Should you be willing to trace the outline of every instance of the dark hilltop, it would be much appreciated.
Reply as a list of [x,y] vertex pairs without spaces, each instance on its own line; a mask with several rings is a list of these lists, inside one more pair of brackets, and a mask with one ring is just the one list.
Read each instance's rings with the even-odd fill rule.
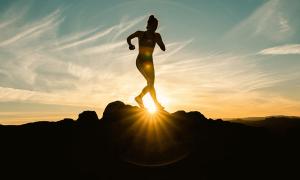
[[178,111],[174,113],[163,111],[151,114],[135,106],[126,105],[122,102],[116,101],[107,105],[101,119],[94,111],[86,111],[79,114],[78,120],[66,119],[55,122],[38,122],[21,125],[0,125],[0,152],[1,156],[0,179],[88,179],[153,179],[157,180],[194,179],[204,180],[217,179],[300,179],[299,170],[300,154],[300,122],[299,118],[279,117],[273,117],[260,122],[244,124],[237,122],[209,119],[197,111],[192,112]]

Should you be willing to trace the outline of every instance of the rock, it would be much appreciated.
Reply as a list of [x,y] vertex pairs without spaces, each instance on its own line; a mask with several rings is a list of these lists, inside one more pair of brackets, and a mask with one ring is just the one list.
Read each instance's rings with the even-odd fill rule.
[[81,113],[80,113],[77,120],[77,123],[81,125],[86,124],[93,124],[98,122],[99,120],[99,119],[95,111],[85,111]]
[[116,118],[116,117],[120,112],[121,111],[123,110],[126,105],[123,102],[119,101],[115,101],[110,103],[106,106],[106,107],[103,113],[103,119],[111,119],[111,120]]

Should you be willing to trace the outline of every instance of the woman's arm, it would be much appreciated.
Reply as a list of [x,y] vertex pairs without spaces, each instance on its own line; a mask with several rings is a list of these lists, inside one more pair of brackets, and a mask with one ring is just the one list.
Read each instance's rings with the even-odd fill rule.
[[165,51],[166,49],[161,37],[162,36],[158,33],[156,33],[155,36],[155,40],[157,44],[158,44],[161,49],[161,50]]
[[134,37],[139,37],[141,33],[139,32],[141,31],[136,31],[136,32],[127,37],[127,42],[129,46],[130,51],[131,50],[134,50],[135,48],[135,46],[131,43],[131,39],[136,38]]

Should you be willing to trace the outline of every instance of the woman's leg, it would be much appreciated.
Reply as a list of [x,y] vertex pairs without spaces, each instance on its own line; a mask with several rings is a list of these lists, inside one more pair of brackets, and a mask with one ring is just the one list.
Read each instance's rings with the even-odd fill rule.
[[[149,90],[148,83],[143,89],[140,94],[136,97],[135,96],[135,100],[141,108],[144,108],[144,105],[142,99],[145,94],[149,92]],[[143,64],[141,61],[142,60],[137,59],[137,64],[136,64],[138,69],[143,76],[144,76],[146,80],[148,79],[147,74],[145,71]]]
[[149,90],[148,86],[149,85],[145,86],[139,95],[139,97],[143,98],[143,97]]
[[137,63],[137,67],[138,69],[145,78],[147,81],[147,86],[145,86],[140,94],[135,99],[141,107],[144,107],[142,103],[142,99],[145,94],[149,92],[154,102],[159,109],[163,109],[163,108],[158,101],[156,96],[156,92],[154,87],[155,73],[153,63],[149,62],[150,63]]
[[156,95],[156,91],[154,87],[154,82],[152,82],[150,81],[148,85],[149,91],[150,94],[152,98],[158,109],[164,109],[163,105],[162,107],[161,105],[158,101]]
[[[143,67],[143,63],[139,63],[138,65],[137,63],[137,67],[140,72],[144,77],[147,81],[148,82],[147,78],[148,79],[149,79],[148,74],[145,70],[144,65]],[[143,89],[139,95],[138,97],[143,98],[144,95],[149,92],[149,88],[148,83],[147,84]]]
[[155,79],[155,73],[153,64],[150,65],[145,67],[146,71],[145,69],[146,75],[144,77],[146,78],[147,82],[147,84],[148,90],[153,100],[157,107],[157,108],[162,109],[164,108],[160,105],[160,104],[157,99],[156,92],[154,85]]

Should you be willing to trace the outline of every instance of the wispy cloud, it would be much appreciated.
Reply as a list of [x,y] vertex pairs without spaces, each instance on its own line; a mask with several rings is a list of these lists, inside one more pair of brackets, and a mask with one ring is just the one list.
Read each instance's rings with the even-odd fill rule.
[[119,31],[113,36],[112,41],[114,41],[119,37],[120,37],[121,34],[127,31],[131,28],[133,27],[142,21],[145,20],[146,16],[143,16],[139,17],[129,21],[127,20],[123,22],[123,20],[118,26]]
[[95,47],[88,48],[82,51],[82,54],[86,55],[103,54],[103,53],[111,51],[118,47],[120,47],[126,44],[125,40],[113,43],[106,44]]
[[51,14],[40,21],[31,25],[21,28],[21,30],[23,31],[19,32],[12,37],[3,41],[0,43],[0,47],[1,47],[13,44],[14,43],[25,38],[29,38],[34,35],[39,34],[47,29],[47,28],[55,26],[56,23],[57,25],[57,21],[60,13],[60,10],[56,10]]
[[101,26],[100,27],[92,28],[93,29],[88,29],[83,31],[71,33],[58,39],[57,38],[55,44],[52,45],[55,46],[56,50],[58,47],[62,48],[62,47],[79,40],[89,36],[94,33],[95,33],[99,30]]
[[289,22],[288,11],[283,8],[287,2],[278,0],[269,0],[259,7],[248,17],[237,25],[230,31],[224,36],[227,38],[235,38],[233,37],[247,39],[251,38],[260,37],[266,38],[272,40],[280,41],[292,35],[293,31],[291,26]]
[[16,18],[12,19],[11,19],[4,22],[0,22],[0,29],[4,28],[15,22]]
[[131,20],[126,21],[122,21],[118,24],[112,26],[105,29],[96,28],[96,29],[90,31],[78,33],[69,37],[65,40],[61,41],[63,42],[56,43],[56,47],[55,50],[59,50],[60,51],[66,49],[77,47],[83,45],[85,45],[89,43],[93,43],[102,38],[107,37],[105,36],[110,36],[111,42],[108,44],[116,44],[115,42],[120,36],[122,34],[134,26],[139,23],[144,19],[145,19],[145,16],[140,16],[142,17],[135,18]]
[[23,4],[22,3],[22,7],[19,6],[19,2],[13,2],[9,8],[7,8],[3,13],[3,11],[1,12],[2,16],[0,18],[0,29],[5,30],[10,30],[9,27],[15,23],[16,23],[21,19],[24,17],[24,16],[28,11],[30,7],[30,6]]
[[166,44],[167,51],[166,52],[156,51],[155,54],[160,60],[161,58],[160,62],[162,62],[177,53],[184,49],[184,48],[193,42],[193,39],[191,39],[181,42],[172,42],[168,44]]
[[83,44],[92,42],[98,39],[110,34],[116,27],[114,26],[112,27],[111,27],[102,31],[96,33],[91,36],[84,39],[79,40],[74,42],[69,43],[58,48],[57,49],[57,50],[61,50],[74,47],[79,46]]
[[273,47],[261,50],[259,53],[259,54],[268,55],[279,55],[296,54],[300,54],[300,44],[288,44],[286,45]]
[[282,14],[279,14],[279,20],[280,28],[280,32],[287,32],[291,30],[291,28],[287,19],[285,17],[284,18]]

